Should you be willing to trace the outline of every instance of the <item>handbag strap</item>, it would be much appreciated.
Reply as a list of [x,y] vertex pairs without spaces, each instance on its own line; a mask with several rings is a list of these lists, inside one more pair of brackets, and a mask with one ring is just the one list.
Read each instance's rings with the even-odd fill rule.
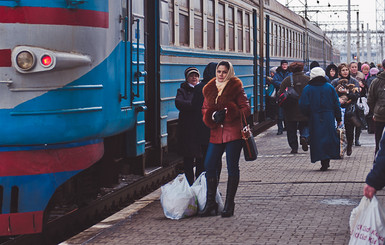
[[293,76],[291,75],[290,74],[291,83],[291,87],[295,88],[294,87]]
[[241,129],[243,129],[246,125],[247,127],[247,121],[244,113],[241,109],[240,111],[241,115]]

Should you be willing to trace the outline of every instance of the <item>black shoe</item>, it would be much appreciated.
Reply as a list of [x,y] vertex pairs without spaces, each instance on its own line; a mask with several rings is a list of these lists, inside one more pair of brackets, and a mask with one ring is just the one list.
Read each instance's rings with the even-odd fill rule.
[[307,141],[305,137],[301,137],[300,139],[300,143],[302,147],[303,151],[308,151],[308,145]]
[[352,154],[352,146],[349,147],[348,145],[346,153],[348,157],[349,156]]
[[283,131],[279,131],[278,130],[277,135],[282,135],[283,133]]
[[239,176],[229,176],[227,185],[227,189],[225,205],[223,210],[221,214],[222,217],[230,217],[234,215],[235,201],[234,203],[235,196],[239,182]]
[[330,159],[326,159],[328,160],[321,160],[321,166],[323,166],[319,169],[322,171],[326,171],[330,166]]
[[203,210],[198,213],[199,216],[204,217],[216,215],[218,214],[218,205],[215,200],[217,187],[217,178],[215,177],[208,177],[210,178],[206,178],[207,189],[206,200],[206,204]]
[[290,153],[293,154],[297,154],[298,152],[298,150],[294,149],[292,149]]
[[355,146],[361,146],[360,142],[357,140],[355,142]]

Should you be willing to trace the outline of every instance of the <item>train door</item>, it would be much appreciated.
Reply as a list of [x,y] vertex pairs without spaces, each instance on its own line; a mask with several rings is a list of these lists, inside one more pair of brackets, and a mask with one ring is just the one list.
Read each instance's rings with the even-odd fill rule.
[[[259,6],[259,11],[255,10],[253,12],[253,16],[254,54],[254,66],[255,74],[254,78],[255,82],[255,92],[254,90],[255,98],[255,106],[254,104],[255,111],[254,111],[256,118],[253,120],[260,122],[265,120],[265,104],[264,97],[265,90],[264,85],[265,75],[264,77],[265,71],[265,54],[264,56],[265,49],[264,42],[265,44],[264,30],[265,28],[263,24],[265,23],[264,18],[263,5]],[[267,48],[265,52],[268,52]]]
[[145,9],[146,21],[145,25],[146,39],[146,47],[147,47],[145,56],[146,64],[146,69],[148,72],[145,90],[146,90],[146,97],[147,109],[145,115],[146,119],[146,123],[145,127],[146,133],[145,137],[146,141],[146,167],[147,171],[151,171],[151,169],[157,168],[163,164],[163,156],[162,152],[160,127],[161,123],[160,106],[160,49],[159,33],[160,19],[160,0],[145,0]]
[[145,97],[145,89],[144,91],[146,77],[145,64],[145,56],[144,56],[146,48],[145,43],[145,10],[144,0],[122,0],[124,12],[122,18],[125,36],[125,45],[124,52],[125,64],[124,85],[127,92],[123,96],[121,95],[122,103],[121,101],[122,111],[125,108],[130,108],[134,110],[135,118],[136,120],[134,128],[126,133],[126,153],[129,158],[132,172],[136,174],[144,174],[144,170],[145,168],[143,158],[145,151],[145,112],[146,108]]

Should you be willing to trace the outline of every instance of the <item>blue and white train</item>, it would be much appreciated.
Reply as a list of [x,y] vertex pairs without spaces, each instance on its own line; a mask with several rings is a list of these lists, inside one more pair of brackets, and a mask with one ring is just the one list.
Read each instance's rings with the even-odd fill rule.
[[265,120],[265,75],[270,66],[276,66],[281,59],[308,63],[316,59],[323,67],[330,63],[332,58],[331,42],[320,29],[273,0],[46,0],[0,0],[0,236],[4,236],[42,232],[47,206],[56,190],[70,179],[102,159],[110,143],[109,139],[117,139],[114,143],[116,158],[125,159],[131,166],[131,171],[144,175],[147,169],[164,166],[166,156],[171,152],[178,112],[173,103],[177,89],[184,80],[184,69],[189,66],[196,66],[203,73],[204,67],[210,62],[225,59],[232,62],[237,76],[241,79],[252,106],[254,121],[259,122]]

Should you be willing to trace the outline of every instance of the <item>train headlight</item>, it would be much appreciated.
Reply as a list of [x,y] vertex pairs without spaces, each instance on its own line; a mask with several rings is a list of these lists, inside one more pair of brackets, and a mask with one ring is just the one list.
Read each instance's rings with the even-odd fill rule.
[[46,54],[42,56],[40,60],[42,65],[45,67],[48,67],[52,65],[52,57],[49,55]]
[[35,63],[35,59],[32,53],[28,51],[23,51],[19,53],[18,52],[16,59],[17,64],[19,68],[26,71],[31,69],[34,65]]

